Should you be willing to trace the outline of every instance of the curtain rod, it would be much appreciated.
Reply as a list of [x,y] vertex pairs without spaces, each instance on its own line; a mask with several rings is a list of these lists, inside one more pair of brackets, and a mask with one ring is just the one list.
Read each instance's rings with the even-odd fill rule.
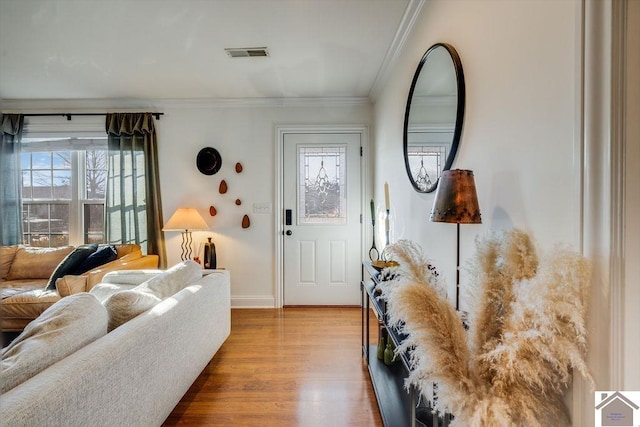
[[[66,117],[69,122],[72,116],[103,116],[109,113],[32,113],[30,114],[21,114],[26,117],[29,116],[62,116]],[[154,116],[156,120],[160,120],[160,115],[161,117],[165,113],[153,112],[149,114]]]

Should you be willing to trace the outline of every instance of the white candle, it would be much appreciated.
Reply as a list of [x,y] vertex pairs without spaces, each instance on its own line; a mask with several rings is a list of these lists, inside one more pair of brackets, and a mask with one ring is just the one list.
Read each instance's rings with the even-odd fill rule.
[[385,202],[386,210],[389,211],[390,209],[389,191],[389,187],[387,182],[385,182],[384,187]]

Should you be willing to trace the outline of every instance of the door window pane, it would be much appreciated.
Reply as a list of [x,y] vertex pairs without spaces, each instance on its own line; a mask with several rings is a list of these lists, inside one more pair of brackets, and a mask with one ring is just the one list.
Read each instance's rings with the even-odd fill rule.
[[407,153],[411,174],[415,182],[422,191],[424,191],[432,187],[442,173],[442,169],[446,158],[446,147],[442,146],[432,146],[424,147],[412,146]]
[[433,187],[442,173],[447,156],[451,146],[451,142],[453,138],[453,129],[444,129],[424,130],[410,129],[407,135],[407,156],[409,166],[413,180],[423,192]]
[[346,224],[346,146],[308,146],[298,146],[298,224]]

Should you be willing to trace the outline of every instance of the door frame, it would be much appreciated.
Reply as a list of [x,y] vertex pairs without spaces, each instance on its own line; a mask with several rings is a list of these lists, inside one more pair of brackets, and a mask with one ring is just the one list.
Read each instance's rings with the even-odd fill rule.
[[360,252],[362,260],[365,252],[366,231],[365,222],[363,217],[367,198],[371,193],[369,175],[369,130],[367,125],[280,125],[275,128],[275,184],[274,230],[276,234],[275,243],[275,308],[282,308],[284,304],[284,241],[283,200],[282,187],[284,179],[284,164],[283,160],[284,144],[284,135],[289,134],[328,134],[343,133],[360,134],[361,155],[360,160],[360,185],[361,197],[360,204],[361,218],[360,222],[361,232]]

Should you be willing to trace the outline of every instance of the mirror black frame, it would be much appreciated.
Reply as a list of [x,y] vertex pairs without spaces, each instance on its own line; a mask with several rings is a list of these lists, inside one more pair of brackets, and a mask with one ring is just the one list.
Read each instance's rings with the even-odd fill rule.
[[411,173],[408,155],[408,132],[409,118],[414,91],[422,69],[430,53],[439,47],[444,47],[451,57],[456,75],[457,89],[457,99],[456,118],[453,137],[451,147],[443,168],[443,171],[450,169],[455,158],[461,138],[463,124],[466,96],[464,75],[461,61],[457,52],[454,47],[446,43],[436,43],[430,47],[422,57],[414,75],[409,92],[405,111],[403,141],[403,149],[405,164],[407,175],[414,189],[420,193],[429,193],[435,191],[437,187],[439,179],[428,189],[422,190],[415,181]]

